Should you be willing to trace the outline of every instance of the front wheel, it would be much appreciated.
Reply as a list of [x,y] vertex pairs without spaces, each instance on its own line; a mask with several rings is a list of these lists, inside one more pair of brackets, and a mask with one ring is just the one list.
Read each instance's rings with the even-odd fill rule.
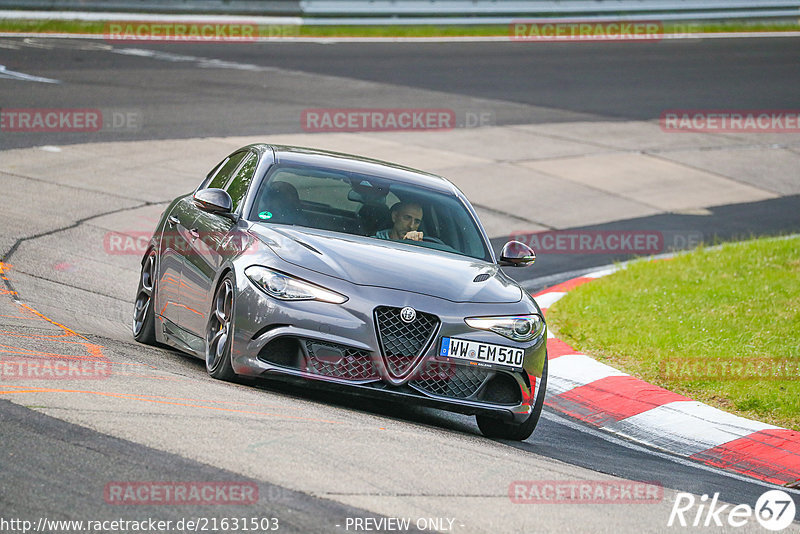
[[156,269],[156,253],[152,250],[143,262],[135,301],[132,329],[134,339],[138,342],[151,345],[156,343],[155,332],[154,302]]
[[548,362],[546,356],[545,359],[542,375],[538,380],[538,389],[533,410],[529,417],[524,422],[518,423],[507,422],[497,419],[480,415],[475,416],[479,428],[484,436],[488,438],[495,438],[519,441],[525,440],[532,434],[538,423],[544,403],[548,372]]
[[234,290],[234,279],[232,274],[228,273],[219,285],[214,296],[211,313],[208,323],[206,338],[206,366],[209,375],[217,379],[229,381],[236,376],[231,363],[231,351],[233,331],[233,318],[235,297]]

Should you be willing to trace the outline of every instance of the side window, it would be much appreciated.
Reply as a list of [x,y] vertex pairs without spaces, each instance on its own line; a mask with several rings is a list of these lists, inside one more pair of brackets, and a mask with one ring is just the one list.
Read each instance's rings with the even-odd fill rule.
[[219,165],[216,173],[211,176],[204,188],[223,188],[239,164],[248,152],[239,152],[229,157]]
[[255,154],[249,153],[244,161],[228,185],[226,189],[230,196],[233,202],[233,211],[237,210],[244,199],[246,195],[251,182],[254,176],[258,160]]

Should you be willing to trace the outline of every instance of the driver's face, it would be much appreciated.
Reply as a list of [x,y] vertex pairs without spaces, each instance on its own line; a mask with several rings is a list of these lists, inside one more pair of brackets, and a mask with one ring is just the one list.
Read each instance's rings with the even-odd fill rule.
[[421,207],[416,205],[406,205],[396,211],[392,216],[394,229],[398,236],[402,237],[408,232],[417,231],[422,221],[423,212]]

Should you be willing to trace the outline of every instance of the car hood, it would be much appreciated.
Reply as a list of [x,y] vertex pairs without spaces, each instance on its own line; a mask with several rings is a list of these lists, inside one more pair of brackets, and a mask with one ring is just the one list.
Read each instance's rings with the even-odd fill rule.
[[515,281],[506,276],[498,266],[487,262],[444,252],[370,238],[288,226],[263,225],[256,222],[250,230],[284,261],[326,275],[338,278],[358,285],[373,286],[425,294],[456,302],[495,303],[519,302],[522,297],[522,291]]

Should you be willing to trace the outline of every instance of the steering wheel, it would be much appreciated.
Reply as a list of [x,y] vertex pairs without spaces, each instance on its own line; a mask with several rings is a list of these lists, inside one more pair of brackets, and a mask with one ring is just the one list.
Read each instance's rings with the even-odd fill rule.
[[430,242],[439,244],[447,246],[442,240],[436,237],[430,236],[423,236],[422,241],[425,242]]

